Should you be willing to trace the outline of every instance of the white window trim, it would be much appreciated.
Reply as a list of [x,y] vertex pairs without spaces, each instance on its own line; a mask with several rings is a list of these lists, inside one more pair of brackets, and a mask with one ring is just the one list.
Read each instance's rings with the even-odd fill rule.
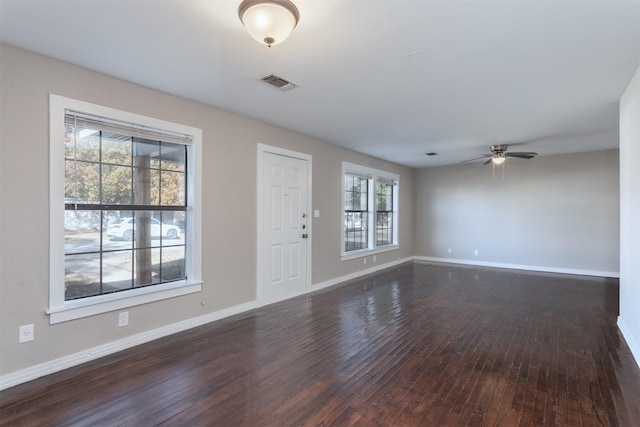
[[[202,225],[201,201],[202,187],[202,130],[196,128],[119,110],[52,94],[50,94],[50,182],[49,193],[50,203],[49,216],[50,222],[49,273],[49,307],[46,311],[52,324],[71,320],[202,291],[201,229]],[[192,136],[191,149],[193,153],[188,171],[188,178],[193,184],[192,191],[188,195],[189,204],[187,212],[191,226],[187,228],[187,241],[186,268],[188,280],[179,281],[75,300],[65,301],[64,212],[64,139],[65,129],[64,122],[65,110],[72,110],[144,126]]]
[[[400,181],[398,174],[388,172],[347,162],[342,162],[341,186],[342,190],[341,221],[341,225],[340,229],[341,235],[340,239],[341,245],[341,261],[345,261],[399,249],[398,220],[398,205]],[[373,181],[369,190],[368,199],[369,221],[368,234],[369,248],[345,252],[344,226],[345,222],[345,174],[348,173],[369,177]],[[377,178],[396,181],[396,183],[393,201],[393,209],[394,213],[393,230],[394,241],[393,244],[375,247],[375,228],[374,224],[375,218],[375,201],[371,194],[375,191],[375,181]]]

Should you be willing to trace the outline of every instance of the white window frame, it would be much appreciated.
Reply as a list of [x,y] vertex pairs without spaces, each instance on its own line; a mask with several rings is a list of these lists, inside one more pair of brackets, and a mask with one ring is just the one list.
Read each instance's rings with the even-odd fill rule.
[[[341,244],[341,260],[344,261],[399,249],[398,222],[398,205],[400,181],[398,174],[380,170],[347,162],[342,162],[341,186],[342,192],[341,236],[340,240]],[[345,252],[345,222],[346,218],[345,211],[346,199],[345,174],[352,174],[369,178],[368,193],[368,209],[369,213],[368,218],[368,248]],[[375,196],[375,184],[378,179],[395,182],[393,202],[393,243],[376,247],[375,234],[375,219],[376,215]]]
[[[201,244],[202,144],[202,130],[196,128],[102,106],[56,95],[50,94],[50,181],[49,194],[50,200],[49,295],[49,305],[47,312],[51,324],[67,321],[202,291],[201,258]],[[189,166],[187,173],[188,193],[187,219],[189,226],[186,231],[186,280],[144,287],[113,293],[65,301],[65,253],[64,249],[65,233],[64,218],[65,210],[64,187],[65,179],[64,156],[65,110],[71,110],[141,126],[191,136],[192,142],[187,151]]]

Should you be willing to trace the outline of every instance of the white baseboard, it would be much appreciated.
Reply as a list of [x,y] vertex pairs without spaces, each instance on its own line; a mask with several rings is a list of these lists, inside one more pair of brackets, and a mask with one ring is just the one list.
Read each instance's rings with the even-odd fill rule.
[[47,375],[120,351],[160,338],[180,332],[218,320],[248,311],[257,307],[256,301],[231,307],[201,316],[158,328],[72,354],[18,371],[4,375],[0,377],[0,391],[4,389]]
[[456,259],[433,257],[415,256],[415,260],[443,263],[464,264],[464,265],[490,267],[535,271],[566,274],[593,276],[600,277],[619,278],[621,273],[617,272],[575,269],[526,265],[513,264],[490,262],[462,259]]
[[393,267],[406,262],[413,261],[414,257],[410,256],[412,257],[408,257],[387,263],[378,265],[346,275],[332,279],[322,282],[317,283],[312,285],[312,291],[316,291],[330,287],[344,282],[350,280],[373,273],[388,268]]
[[622,317],[618,316],[618,320],[617,323],[618,327],[622,334],[633,355],[638,367],[640,367],[640,347],[631,333],[627,327]]

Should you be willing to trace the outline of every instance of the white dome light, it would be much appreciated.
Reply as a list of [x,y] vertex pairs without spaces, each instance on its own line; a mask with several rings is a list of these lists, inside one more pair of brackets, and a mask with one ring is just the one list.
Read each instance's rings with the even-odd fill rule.
[[296,6],[290,0],[243,0],[239,7],[238,12],[241,21],[251,36],[260,43],[264,43],[270,47],[283,41],[287,38],[296,26],[299,20],[299,12]]

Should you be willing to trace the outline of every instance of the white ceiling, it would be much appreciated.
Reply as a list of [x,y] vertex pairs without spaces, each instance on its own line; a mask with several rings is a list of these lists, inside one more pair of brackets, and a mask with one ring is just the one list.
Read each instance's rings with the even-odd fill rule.
[[[270,48],[256,43],[244,29],[237,16],[238,0],[48,0],[0,0],[0,41],[40,53],[145,86],[241,114],[361,152],[414,167],[453,164],[488,152],[488,146],[497,143],[521,143],[514,151],[536,151],[543,155],[617,148],[618,100],[640,62],[640,1],[484,0],[387,1],[381,0],[294,0],[301,13],[301,21],[288,40]],[[284,93],[258,80],[271,72],[300,85],[295,89]],[[439,156],[427,157],[425,152],[438,152]]]

